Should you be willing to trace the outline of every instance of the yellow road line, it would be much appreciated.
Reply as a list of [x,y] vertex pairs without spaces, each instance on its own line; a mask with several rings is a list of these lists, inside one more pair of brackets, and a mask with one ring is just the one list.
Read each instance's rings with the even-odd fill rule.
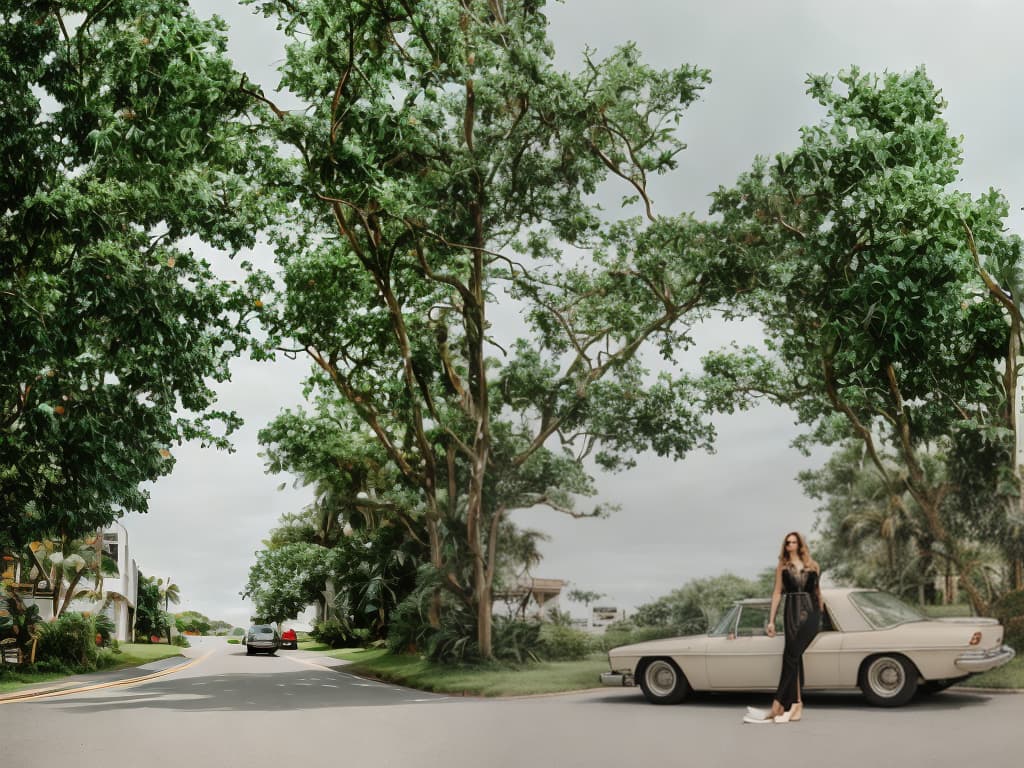
[[16,694],[10,697],[0,700],[0,705],[18,702],[31,701],[115,687],[127,686],[148,681],[182,671],[198,664],[205,660],[214,653],[212,649],[206,653],[184,664],[139,677],[102,683],[81,687],[46,691],[38,693],[26,693],[22,695]]

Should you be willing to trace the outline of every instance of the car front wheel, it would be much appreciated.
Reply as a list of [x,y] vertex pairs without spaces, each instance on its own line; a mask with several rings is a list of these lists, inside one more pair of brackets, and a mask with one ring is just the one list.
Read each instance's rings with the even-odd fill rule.
[[864,662],[860,675],[859,685],[866,699],[873,705],[885,707],[901,706],[909,702],[916,692],[918,673],[913,664],[901,655],[878,655],[870,658]]
[[656,658],[645,662],[639,677],[640,686],[645,696],[653,704],[675,704],[683,701],[689,692],[689,686],[684,675],[677,665],[671,659],[661,658]]

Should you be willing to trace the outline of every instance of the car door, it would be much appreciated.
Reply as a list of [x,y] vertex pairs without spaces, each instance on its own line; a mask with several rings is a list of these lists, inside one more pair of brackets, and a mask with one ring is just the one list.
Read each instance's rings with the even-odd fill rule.
[[839,688],[839,664],[842,641],[842,634],[835,625],[827,606],[822,618],[821,630],[808,647],[803,657],[806,688]]
[[781,627],[777,627],[778,634],[773,638],[766,634],[769,606],[766,602],[760,604],[742,605],[732,631],[709,638],[707,649],[707,668],[711,690],[748,689],[773,689],[777,686],[781,669],[781,658],[784,646]]

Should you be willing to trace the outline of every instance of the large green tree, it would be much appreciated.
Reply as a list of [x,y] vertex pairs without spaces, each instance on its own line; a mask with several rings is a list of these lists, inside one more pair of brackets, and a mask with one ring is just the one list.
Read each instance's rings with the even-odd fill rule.
[[239,79],[226,55],[222,22],[197,20],[184,0],[0,0],[0,207],[0,322],[4,330],[0,343],[0,536],[19,544],[47,535],[67,539],[100,528],[125,511],[146,511],[147,494],[139,485],[168,473],[173,466],[172,445],[189,438],[220,446],[238,419],[214,409],[213,383],[228,378],[228,361],[245,347],[247,318],[257,309],[259,284],[232,287],[191,250],[200,241],[230,252],[253,242],[260,206],[259,190],[245,178],[256,162],[273,154],[242,115],[252,102],[237,90]]
[[[635,46],[624,46],[599,62],[588,52],[577,75],[556,70],[542,5],[538,0],[246,0],[277,20],[291,41],[281,73],[288,104],[274,104],[255,86],[244,89],[277,115],[271,127],[297,157],[293,176],[276,184],[290,212],[275,240],[287,287],[279,307],[281,344],[309,355],[321,372],[315,383],[332,389],[349,403],[417,499],[412,509],[445,586],[475,613],[480,654],[491,655],[491,591],[496,572],[498,530],[511,509],[543,504],[579,516],[572,499],[594,492],[582,462],[589,456],[606,468],[626,466],[637,449],[678,457],[711,439],[685,376],[650,377],[636,359],[646,344],[669,360],[689,345],[688,324],[743,274],[717,269],[706,228],[685,217],[656,217],[647,180],[677,167],[679,118],[709,80],[706,72],[688,65],[661,72],[644,64]],[[592,194],[606,181],[618,182],[637,217],[603,222]],[[509,299],[521,306],[526,339],[508,345],[519,332]]]
[[[787,402],[810,429],[808,440],[832,443],[853,436],[860,440],[895,505],[907,492],[934,552],[961,574],[975,608],[984,610],[986,600],[971,577],[972,562],[959,531],[950,528],[943,510],[957,487],[950,473],[929,471],[928,453],[941,457],[970,439],[1012,444],[1012,431],[1004,416],[1013,391],[997,374],[1007,355],[1005,309],[986,288],[971,248],[1011,261],[1020,246],[1003,232],[1007,201],[994,191],[976,197],[955,188],[963,148],[942,117],[945,102],[924,71],[876,76],[853,69],[837,77],[811,77],[808,91],[828,112],[819,123],[803,128],[799,147],[769,160],[761,157],[734,187],[716,192],[712,211],[722,214],[728,235],[729,262],[745,270],[755,266],[762,284],[748,305],[764,322],[771,360],[754,353],[719,354],[708,359],[708,368],[720,381],[732,377],[724,402],[737,392]],[[966,470],[996,480],[992,465],[968,461]],[[894,473],[884,457],[891,450],[904,472]]]

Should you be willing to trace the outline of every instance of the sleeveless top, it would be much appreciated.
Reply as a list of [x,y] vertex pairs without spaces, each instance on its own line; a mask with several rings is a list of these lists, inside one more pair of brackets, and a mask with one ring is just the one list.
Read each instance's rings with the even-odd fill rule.
[[791,564],[782,569],[782,585],[784,594],[802,592],[816,594],[818,590],[819,575],[817,571],[810,569],[797,570]]

